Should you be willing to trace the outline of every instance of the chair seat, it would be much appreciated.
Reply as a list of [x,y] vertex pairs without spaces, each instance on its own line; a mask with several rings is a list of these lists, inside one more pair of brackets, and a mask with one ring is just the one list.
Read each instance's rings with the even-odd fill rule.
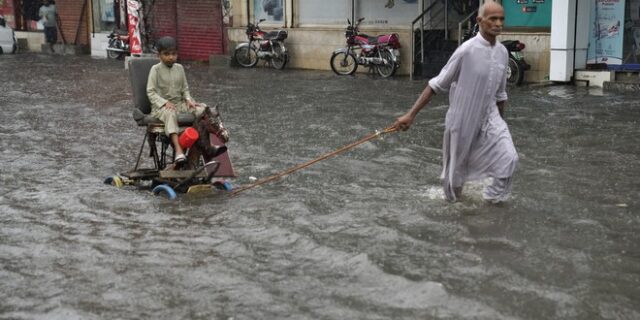
[[[137,108],[133,110],[133,117],[136,122],[138,126],[159,125],[164,125],[159,119],[147,114],[141,113],[143,112],[138,109]],[[188,126],[192,126],[195,120],[195,116],[191,113],[186,112],[184,113],[178,113],[178,126],[183,127]]]
[[[134,100],[134,106],[136,107],[133,111],[133,118],[139,126],[146,126],[153,125],[157,127],[162,127],[163,123],[158,119],[150,115],[151,111],[151,107],[146,90],[149,72],[153,65],[159,63],[158,57],[142,57],[140,58],[133,58],[129,60],[129,70]],[[192,113],[178,113],[178,126],[182,127],[191,126],[195,120],[195,116]]]

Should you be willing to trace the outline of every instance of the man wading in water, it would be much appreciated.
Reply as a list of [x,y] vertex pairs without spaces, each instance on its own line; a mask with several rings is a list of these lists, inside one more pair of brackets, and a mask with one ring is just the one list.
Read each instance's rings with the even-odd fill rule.
[[438,76],[431,79],[420,96],[407,113],[396,120],[394,126],[404,131],[410,127],[419,111],[429,102],[434,94],[449,92],[450,105],[446,116],[443,143],[443,168],[442,177],[445,196],[449,201],[454,201],[461,196],[464,182],[490,177],[494,180],[483,192],[484,199],[496,203],[506,200],[512,188],[512,177],[518,161],[518,157],[507,124],[502,118],[507,98],[506,89],[506,75],[508,59],[508,52],[502,44],[496,41],[496,37],[501,33],[504,21],[504,11],[501,5],[495,2],[488,2],[480,7],[477,19],[480,31],[475,37],[462,44],[453,54]]

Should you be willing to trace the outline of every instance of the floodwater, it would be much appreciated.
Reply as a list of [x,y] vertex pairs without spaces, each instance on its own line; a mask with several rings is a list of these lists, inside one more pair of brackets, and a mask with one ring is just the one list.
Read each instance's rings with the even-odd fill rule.
[[[489,205],[481,199],[482,182],[467,185],[461,203],[446,203],[440,188],[441,140],[447,100],[439,95],[420,115],[411,131],[390,134],[278,180],[230,197],[222,193],[183,195],[173,202],[145,191],[102,184],[103,178],[132,168],[145,130],[133,123],[129,79],[121,61],[29,54],[0,56],[0,308],[0,319],[573,319],[640,319],[640,225],[638,193],[640,189],[640,108],[636,94],[623,94],[563,86],[531,86],[511,89],[507,117],[520,157],[512,198],[503,205]],[[334,150],[391,124],[394,118],[406,111],[421,91],[425,82],[398,78],[386,80],[365,74],[342,78],[327,72],[289,70],[216,68],[197,64],[186,66],[193,95],[202,102],[221,104],[225,124],[231,130],[230,154],[237,176],[232,182],[236,187],[250,183],[249,177],[266,177]]]

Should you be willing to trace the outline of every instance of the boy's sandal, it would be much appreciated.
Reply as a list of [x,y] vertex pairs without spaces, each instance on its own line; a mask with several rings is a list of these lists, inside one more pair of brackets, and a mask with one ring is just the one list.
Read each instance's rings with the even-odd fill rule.
[[175,161],[173,162],[177,163],[181,163],[187,160],[186,159],[186,158],[184,154],[179,154],[175,156]]

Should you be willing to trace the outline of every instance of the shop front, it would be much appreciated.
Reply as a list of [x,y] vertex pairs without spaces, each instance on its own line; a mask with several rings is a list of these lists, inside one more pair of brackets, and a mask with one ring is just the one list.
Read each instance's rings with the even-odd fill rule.
[[[40,18],[38,15],[42,2],[41,0],[0,0],[0,13],[4,18],[8,26],[14,29],[20,46],[19,50],[23,50],[40,52],[42,44],[45,42],[43,25],[39,22]],[[77,47],[81,52],[89,46],[89,0],[64,0],[66,1],[55,1],[58,17],[57,23],[58,39],[57,51],[65,52],[68,46],[75,51]]]
[[107,57],[106,50],[108,42],[108,36],[114,29],[126,33],[130,24],[128,17],[133,15],[139,23],[138,29],[140,36],[142,54],[153,52],[153,42],[163,36],[171,36],[176,38],[179,49],[180,59],[189,60],[208,60],[210,55],[221,55],[224,51],[224,40],[223,4],[221,0],[193,0],[189,1],[167,0],[92,0],[93,8],[92,57]]
[[410,60],[410,22],[420,13],[420,0],[378,0],[374,1],[358,0],[326,0],[322,1],[306,0],[234,0],[230,2],[234,19],[232,26],[228,30],[230,56],[236,44],[246,41],[245,27],[249,23],[255,23],[262,19],[266,19],[259,25],[266,30],[286,28],[290,36],[286,39],[286,45],[291,57],[287,67],[306,69],[331,70],[329,60],[333,51],[347,44],[344,34],[348,19],[352,21],[359,18],[365,18],[360,26],[360,31],[370,35],[398,33],[403,47],[400,51],[402,64],[398,73],[408,74],[410,64],[405,62]]
[[553,9],[551,49],[551,80],[561,82],[581,81],[602,86],[603,82],[615,81],[615,71],[634,72],[640,71],[639,59],[640,49],[640,0],[598,0],[586,1],[571,0],[554,3]]
[[92,11],[91,38],[91,56],[106,58],[107,54],[108,37],[111,32],[115,30],[123,33],[127,33],[127,11],[126,0],[91,0]]
[[[330,70],[329,60],[333,51],[346,45],[344,34],[348,19],[352,21],[359,18],[365,18],[360,27],[361,32],[370,35],[398,33],[402,47],[400,51],[401,66],[397,73],[401,75],[410,75],[417,52],[412,52],[412,37],[416,36],[412,23],[426,8],[433,8],[425,16],[423,21],[418,21],[416,25],[423,23],[425,29],[438,30],[446,30],[448,40],[454,40],[462,36],[457,32],[459,23],[479,6],[484,1],[450,0],[446,1],[434,0],[327,0],[323,1],[305,0],[231,0],[234,18],[233,27],[228,29],[230,48],[238,43],[246,41],[245,26],[265,18],[261,25],[265,29],[286,28],[290,34],[286,42],[291,58],[288,65],[294,68]],[[551,0],[502,0],[509,19],[502,39],[518,39],[526,44],[525,55],[532,67],[525,75],[527,81],[541,81],[549,78],[549,47],[551,12]],[[448,9],[443,9],[446,2]],[[443,17],[443,11],[448,13]]]
[[549,77],[551,25],[552,7],[553,3],[563,0],[503,0],[502,2],[505,12],[505,20],[504,31],[500,39],[515,39],[525,44],[524,55],[526,60],[531,66],[530,70],[526,71],[525,76],[525,82],[534,82],[547,81]]

